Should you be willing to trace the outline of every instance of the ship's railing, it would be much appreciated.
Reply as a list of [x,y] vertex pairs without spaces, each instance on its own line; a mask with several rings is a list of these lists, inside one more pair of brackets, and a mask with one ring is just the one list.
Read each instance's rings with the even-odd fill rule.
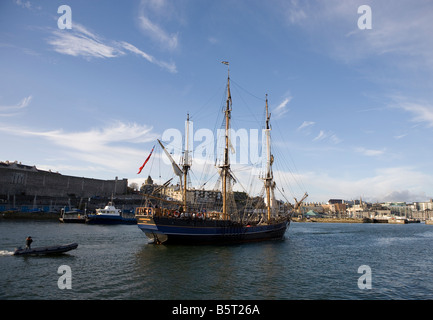
[[135,210],[135,215],[138,216],[166,217],[170,218],[189,219],[201,219],[220,220],[223,218],[223,214],[220,212],[205,212],[201,211],[193,212],[181,212],[175,209],[162,208],[146,207],[137,207]]
[[135,215],[138,216],[138,215],[149,216],[159,215],[161,210],[162,209],[150,207],[137,207],[135,210]]

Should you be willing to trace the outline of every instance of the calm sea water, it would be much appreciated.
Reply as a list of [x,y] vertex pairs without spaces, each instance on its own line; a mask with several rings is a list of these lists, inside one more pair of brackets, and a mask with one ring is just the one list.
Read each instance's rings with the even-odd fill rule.
[[[0,227],[0,299],[184,299],[228,299],[232,300],[311,299],[433,299],[433,225],[415,224],[401,225],[365,224],[292,223],[283,241],[226,246],[166,246],[149,244],[144,235],[136,226],[109,226],[70,224],[42,221],[2,221]],[[23,257],[10,255],[16,246],[24,246],[25,239],[29,234],[34,240],[33,247],[74,242],[80,243],[78,249],[59,256]],[[58,268],[64,264],[71,268],[71,289],[59,289],[58,284],[59,277]],[[371,289],[359,289],[357,280],[363,275],[357,271],[362,264],[371,268]]]

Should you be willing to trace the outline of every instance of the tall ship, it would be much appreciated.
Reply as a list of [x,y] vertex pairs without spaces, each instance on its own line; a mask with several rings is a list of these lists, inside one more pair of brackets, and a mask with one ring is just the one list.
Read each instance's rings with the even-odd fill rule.
[[[296,201],[296,205],[276,201],[274,191],[276,187],[272,168],[274,157],[271,151],[271,130],[267,94],[265,106],[265,126],[264,130],[266,143],[265,170],[261,176],[263,193],[258,197],[248,197],[250,201],[237,207],[232,191],[232,186],[236,179],[231,169],[229,152],[232,148],[229,135],[232,107],[232,102],[230,88],[230,71],[228,67],[227,88],[227,98],[224,110],[224,147],[221,164],[216,165],[219,177],[222,201],[205,208],[199,208],[196,203],[188,201],[188,174],[192,165],[189,153],[188,133],[189,127],[189,115],[187,121],[185,140],[185,148],[180,166],[175,162],[160,140],[158,142],[171,162],[175,173],[179,177],[182,194],[182,201],[175,201],[157,193],[159,188],[151,194],[145,194],[145,206],[137,207],[135,213],[138,226],[150,240],[157,244],[224,244],[263,241],[270,240],[282,240],[289,226],[291,217],[296,207],[308,196],[306,192],[301,202]],[[222,62],[228,66],[228,62]]]

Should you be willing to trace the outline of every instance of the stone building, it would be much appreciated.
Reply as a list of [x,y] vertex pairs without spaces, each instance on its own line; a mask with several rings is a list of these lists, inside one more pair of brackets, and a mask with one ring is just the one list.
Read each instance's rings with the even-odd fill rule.
[[24,165],[20,163],[7,161],[5,162],[0,162],[0,195],[12,196],[17,195],[59,197],[68,197],[72,196],[79,197],[95,197],[93,196],[108,197],[115,195],[126,194],[128,181],[127,179],[118,180],[117,176],[114,180],[104,180],[63,175],[59,173],[55,172],[40,170],[33,166]]

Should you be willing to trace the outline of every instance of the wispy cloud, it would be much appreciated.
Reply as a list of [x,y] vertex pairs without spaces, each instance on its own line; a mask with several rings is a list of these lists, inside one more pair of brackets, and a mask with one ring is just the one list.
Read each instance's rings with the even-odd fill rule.
[[14,3],[21,7],[29,10],[36,9],[40,10],[42,8],[39,6],[35,7],[31,2],[27,0],[28,1],[20,0],[14,0]]
[[290,96],[286,98],[273,110],[273,113],[277,119],[280,118],[289,111],[288,106],[289,102],[291,101],[293,97]]
[[382,2],[381,5],[373,5],[376,17],[376,25],[365,39],[369,49],[380,55],[387,53],[396,53],[412,59],[417,58],[410,63],[423,64],[433,68],[433,40],[431,36],[431,22],[433,18],[433,11],[432,3],[419,1],[408,3],[404,1],[399,1],[397,6],[392,0],[388,4]]
[[154,39],[169,48],[172,49],[176,48],[178,44],[178,38],[177,34],[168,35],[162,28],[155,24],[151,21],[145,16],[141,16],[139,17],[140,25],[141,29],[146,33],[148,34]]
[[164,47],[171,50],[177,48],[178,44],[178,33],[169,33],[162,28],[159,24],[150,18],[154,19],[158,16],[163,16],[165,21],[171,19],[173,10],[171,3],[164,0],[142,0],[140,4],[140,9],[138,19],[138,24],[143,33],[148,36],[153,40],[157,42]]
[[77,57],[83,57],[87,59],[98,58],[116,58],[126,54],[125,50],[136,54],[145,59],[149,62],[157,65],[173,73],[177,72],[175,64],[162,61],[139,49],[135,46],[125,41],[118,41],[106,40],[95,33],[90,31],[86,28],[78,23],[74,22],[71,30],[54,30],[52,33],[53,37],[49,38],[47,41],[53,48],[56,52]]
[[[312,141],[315,142],[327,140],[334,144],[338,144],[343,141],[336,134],[331,131],[320,130],[318,134],[316,134]],[[313,132],[312,128],[316,125],[316,122],[312,121],[304,121],[297,129],[297,131],[301,132],[304,134],[309,135]]]
[[312,121],[305,121],[296,129],[299,131],[305,128],[307,128],[312,126],[316,123]]
[[24,8],[29,9],[33,6],[31,5],[30,1],[15,0],[14,2],[18,5]]
[[66,132],[63,130],[39,131],[27,128],[2,126],[0,130],[9,134],[20,136],[33,137],[40,137],[50,142],[55,145],[59,157],[65,156],[65,158],[87,163],[86,166],[90,165],[111,170],[130,170],[132,166],[135,171],[136,165],[142,160],[143,152],[140,148],[134,148],[126,145],[133,143],[136,144],[149,142],[155,140],[157,135],[152,132],[152,127],[130,123],[118,122],[105,128],[97,128],[86,131],[78,132]]
[[322,130],[320,130],[319,134],[312,140],[315,141],[320,141],[326,138],[327,136],[327,134]]
[[380,156],[384,154],[385,152],[385,150],[369,149],[362,147],[356,147],[355,150],[358,153],[360,153],[366,156]]
[[59,53],[74,56],[83,56],[89,58],[114,58],[123,55],[124,53],[111,44],[105,43],[106,41],[97,35],[91,32],[81,25],[75,22],[74,22],[72,30],[56,30],[52,32],[54,36],[48,40],[48,43],[53,46],[54,50]]
[[430,103],[424,102],[417,102],[409,101],[408,100],[400,97],[395,98],[395,102],[390,106],[401,109],[412,114],[412,122],[425,123],[429,127],[433,127],[433,107]]
[[209,38],[207,39],[209,43],[215,45],[213,44],[218,44],[219,42],[218,38],[210,36],[211,37],[207,37]]
[[337,135],[332,133],[329,138],[332,143],[337,144],[338,144],[343,141],[342,139],[337,136]]
[[338,144],[343,141],[336,135],[336,134],[331,131],[327,131],[321,130],[320,131],[318,134],[312,141],[315,142],[327,140],[333,143],[334,144]]
[[291,0],[290,3],[286,2],[286,4],[288,4],[287,10],[285,12],[287,18],[291,24],[295,24],[299,23],[308,17],[305,11],[302,7],[298,0]]
[[398,140],[403,138],[409,135],[407,134],[409,133],[403,133],[405,134],[395,135],[394,138]]
[[433,185],[430,181],[433,177],[417,170],[414,168],[401,166],[395,167],[380,168],[371,171],[371,175],[359,177],[354,176],[350,177],[326,173],[327,172],[310,172],[302,174],[300,178],[306,184],[310,186],[309,194],[319,201],[325,201],[331,197],[336,197],[344,199],[357,199],[361,196],[368,201],[426,201],[433,195],[426,195],[424,188],[432,189]]
[[1,106],[0,104],[0,116],[12,116],[17,114],[17,110],[18,111],[25,108],[29,105],[32,98],[32,96],[30,96],[23,98],[18,104],[14,105],[9,105]]
[[[423,65],[433,69],[433,37],[431,37],[431,22],[433,18],[433,4],[428,1],[401,1],[389,0],[364,2],[356,0],[329,0],[325,2],[313,1],[281,1],[278,9],[287,23],[291,26],[297,26],[310,33],[310,35],[317,38],[317,45],[334,57],[349,62],[372,56],[392,55],[399,58],[406,65]],[[357,22],[360,16],[357,12],[358,7],[363,4],[369,4],[372,10],[372,16],[373,26],[371,30],[360,30],[357,26]]]
[[120,42],[123,47],[123,48],[140,56],[152,63],[153,63],[162,67],[173,73],[177,72],[176,66],[173,62],[169,63],[155,59],[154,57],[142,51],[131,44],[126,42]]

